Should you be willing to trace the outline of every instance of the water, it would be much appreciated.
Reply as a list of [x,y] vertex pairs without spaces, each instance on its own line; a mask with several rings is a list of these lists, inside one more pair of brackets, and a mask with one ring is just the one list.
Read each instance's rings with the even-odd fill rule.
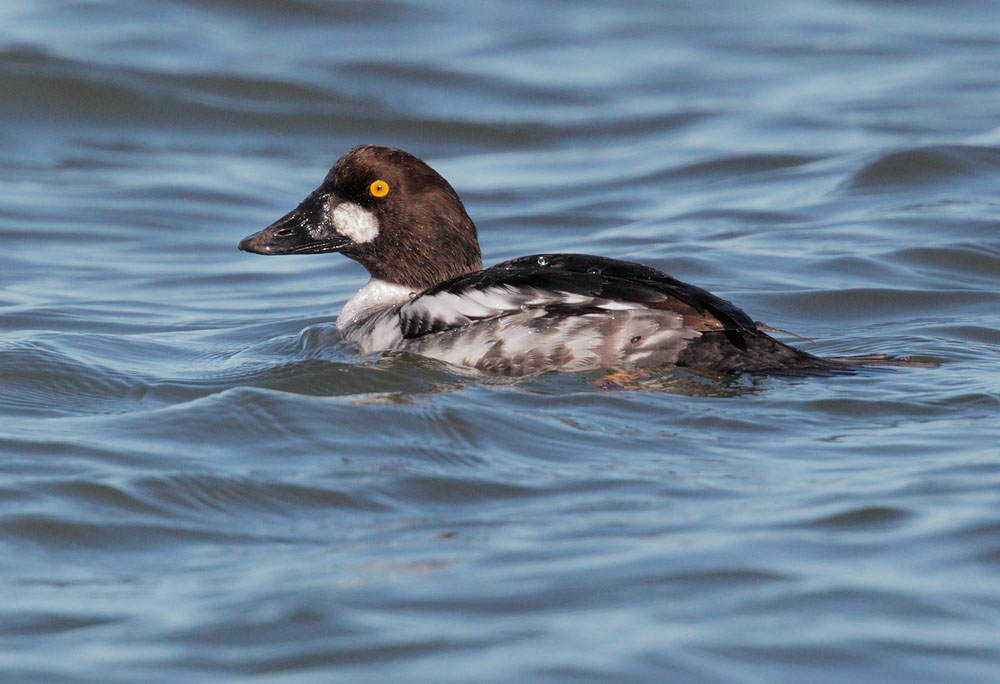
[[[999,5],[989,2],[633,2],[368,2],[181,0],[153,3],[8,0],[0,11],[0,378],[0,679],[6,682],[437,682],[995,682],[1000,671],[1000,201]],[[408,355],[360,356],[340,339],[331,320],[367,275],[337,255],[267,259],[237,252],[235,243],[292,208],[344,150],[362,141],[400,146],[426,159],[454,183],[479,226],[487,263],[535,252],[578,251],[643,261],[737,302],[755,319],[811,337],[816,354],[908,353],[939,361],[941,366],[817,378],[720,378],[666,370],[631,390],[603,391],[591,375],[552,375],[515,381],[472,377]]]

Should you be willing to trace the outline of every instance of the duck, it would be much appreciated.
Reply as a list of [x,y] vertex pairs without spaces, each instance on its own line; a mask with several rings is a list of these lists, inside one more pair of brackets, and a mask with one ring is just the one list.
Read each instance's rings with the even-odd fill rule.
[[767,332],[785,332],[755,321],[733,303],[648,265],[599,256],[573,253],[543,253],[514,258],[484,269],[477,229],[452,185],[420,158],[396,148],[367,144],[352,148],[335,163],[322,182],[297,207],[262,230],[239,241],[239,250],[264,255],[339,253],[363,265],[371,279],[345,303],[335,324],[341,335],[366,354],[388,351],[403,351],[487,373],[522,376],[552,372],[609,371],[640,373],[672,367],[723,373],[837,372],[865,365],[902,365],[907,359],[877,354],[849,357],[820,357],[773,338]]

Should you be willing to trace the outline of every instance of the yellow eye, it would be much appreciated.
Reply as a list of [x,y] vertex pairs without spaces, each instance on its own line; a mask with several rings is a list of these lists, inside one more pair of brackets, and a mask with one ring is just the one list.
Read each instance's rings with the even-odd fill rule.
[[382,180],[377,180],[372,182],[369,188],[372,195],[376,197],[383,197],[389,193],[389,187],[388,183]]

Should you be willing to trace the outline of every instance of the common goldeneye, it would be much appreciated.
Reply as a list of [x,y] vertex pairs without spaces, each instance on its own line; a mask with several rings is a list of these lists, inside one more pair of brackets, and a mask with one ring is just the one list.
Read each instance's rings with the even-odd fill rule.
[[241,250],[267,255],[339,252],[365,266],[372,279],[344,305],[336,324],[344,338],[357,344],[366,353],[388,350],[403,350],[458,365],[511,375],[602,369],[637,370],[676,366],[730,372],[800,370],[830,371],[866,363],[894,363],[894,359],[880,355],[823,359],[778,341],[732,303],[653,268],[630,262],[579,254],[540,254],[513,259],[483,270],[477,230],[452,186],[426,163],[403,150],[363,144],[350,150],[334,165],[321,184],[291,212],[238,244]]

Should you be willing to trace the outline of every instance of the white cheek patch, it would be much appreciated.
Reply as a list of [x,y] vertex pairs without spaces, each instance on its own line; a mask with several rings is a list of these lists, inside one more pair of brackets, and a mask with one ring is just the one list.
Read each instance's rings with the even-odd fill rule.
[[337,232],[349,238],[356,243],[366,243],[375,239],[379,233],[379,223],[373,214],[356,203],[350,202],[342,202],[333,209],[331,217]]

